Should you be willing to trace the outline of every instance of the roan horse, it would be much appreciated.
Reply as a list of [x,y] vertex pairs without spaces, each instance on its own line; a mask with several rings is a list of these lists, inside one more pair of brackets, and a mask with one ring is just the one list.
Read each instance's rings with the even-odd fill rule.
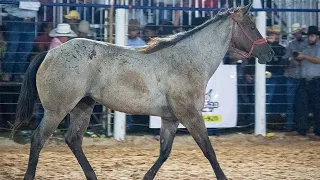
[[165,38],[153,39],[149,45],[141,48],[132,48],[113,45],[86,39],[75,39],[49,51],[38,55],[29,66],[24,79],[18,104],[16,121],[13,130],[14,131],[22,125],[28,123],[32,116],[35,101],[39,98],[45,110],[43,119],[31,138],[31,146],[28,166],[24,179],[28,180],[34,179],[40,151],[47,140],[65,116],[70,112],[71,118],[70,125],[66,135],[65,140],[77,159],[83,170],[87,179],[97,179],[96,175],[83,152],[82,145],[83,134],[88,126],[93,107],[96,102],[103,104],[111,109],[131,114],[141,114],[158,116],[162,117],[162,121],[160,137],[160,156],[144,177],[145,180],[153,179],[161,166],[166,160],[171,152],[173,141],[179,122],[185,126],[199,146],[205,156],[209,160],[218,180],[223,180],[227,179],[219,165],[213,148],[209,139],[201,111],[204,105],[204,95],[208,81],[220,64],[230,45],[238,52],[248,56],[252,55],[259,58],[259,63],[265,63],[275,54],[258,31],[248,15],[251,5],[245,7],[226,10],[219,13],[216,17],[189,31]]

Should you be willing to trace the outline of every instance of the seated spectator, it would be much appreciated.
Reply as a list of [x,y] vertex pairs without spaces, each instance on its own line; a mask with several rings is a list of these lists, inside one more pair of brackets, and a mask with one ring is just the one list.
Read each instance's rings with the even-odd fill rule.
[[144,27],[143,31],[142,35],[143,34],[142,38],[147,44],[152,38],[156,37],[157,32],[158,30],[158,26],[157,28],[156,24],[152,23],[149,23]]
[[128,46],[143,46],[147,44],[139,37],[140,33],[140,25],[139,21],[135,19],[131,19],[130,21],[129,19],[128,28]]
[[50,44],[52,40],[52,37],[49,36],[49,34],[52,30],[53,29],[53,25],[54,24],[45,22],[41,25],[40,32],[41,34],[36,38],[36,42],[35,46],[36,50],[34,51],[38,52],[42,52],[50,50],[49,49]]
[[92,37],[92,33],[90,29],[90,25],[88,21],[81,21],[78,28],[78,37],[81,38],[87,38]]
[[198,17],[194,19],[193,18],[192,24],[194,27],[198,26],[202,24],[211,18],[205,17]]
[[77,37],[77,33],[76,35],[75,32],[71,30],[71,28],[69,24],[58,24],[57,28],[53,29],[50,33],[49,35],[50,37],[54,37],[51,42],[50,45],[49,49],[52,49],[59,46],[64,43],[68,41],[70,39],[68,38]]
[[178,32],[177,27],[174,26],[172,22],[168,21],[163,23],[162,23],[159,29],[159,36],[162,37],[166,37],[170,35],[177,34]]
[[27,59],[28,61],[28,56],[31,51],[32,50],[35,38],[35,18],[37,15],[37,10],[21,9],[20,10],[19,5],[15,4],[6,4],[8,5],[3,5],[4,9],[8,13],[7,22],[8,31],[7,36],[7,48],[2,67],[3,73],[1,79],[3,81],[10,81],[13,76],[16,81],[22,81],[24,74],[28,66]]
[[65,18],[65,22],[68,24],[70,24],[71,28],[73,31],[74,32],[77,34],[78,34],[78,28],[80,21],[80,16],[79,12],[75,10],[72,10],[69,12],[70,13],[64,16]]

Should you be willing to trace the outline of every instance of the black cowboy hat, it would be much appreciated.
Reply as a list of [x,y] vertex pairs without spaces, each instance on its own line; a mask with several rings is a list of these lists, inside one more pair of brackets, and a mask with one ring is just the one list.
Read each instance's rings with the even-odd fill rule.
[[319,35],[318,27],[316,26],[310,26],[308,27],[308,31],[307,35],[309,35],[314,34]]

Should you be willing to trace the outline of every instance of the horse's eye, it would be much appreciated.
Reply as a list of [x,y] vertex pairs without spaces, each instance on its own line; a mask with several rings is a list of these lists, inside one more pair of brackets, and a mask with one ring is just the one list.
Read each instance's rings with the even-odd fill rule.
[[254,26],[252,26],[251,29],[253,30],[257,27]]

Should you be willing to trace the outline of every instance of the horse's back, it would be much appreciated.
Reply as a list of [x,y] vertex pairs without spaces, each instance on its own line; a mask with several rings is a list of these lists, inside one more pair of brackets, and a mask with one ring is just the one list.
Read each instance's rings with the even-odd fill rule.
[[[166,99],[163,92],[164,86],[163,80],[154,67],[160,66],[160,62],[153,62],[150,55],[145,55],[129,48],[80,39],[76,39],[68,42],[57,48],[51,50],[48,54],[38,71],[38,87],[41,92],[40,98],[45,99],[50,95],[59,96],[59,99],[78,99],[88,95],[97,101],[113,109],[134,114],[146,114],[163,115],[164,111],[167,115],[166,105]],[[50,87],[54,89],[49,91]]]

